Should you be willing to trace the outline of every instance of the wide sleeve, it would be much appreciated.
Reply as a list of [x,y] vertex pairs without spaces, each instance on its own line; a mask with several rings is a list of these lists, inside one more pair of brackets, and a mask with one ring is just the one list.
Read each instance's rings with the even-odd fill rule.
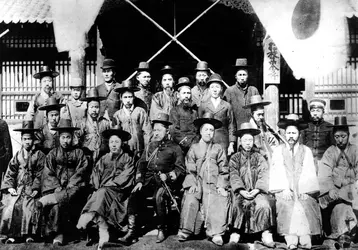
[[320,194],[323,195],[333,189],[334,189],[333,174],[333,168],[335,167],[336,161],[337,161],[335,151],[334,153],[335,146],[330,146],[323,155],[318,167],[318,178],[320,190]]
[[231,157],[229,163],[229,168],[230,184],[233,191],[234,192],[236,193],[240,191],[240,190],[244,190],[246,189],[243,181],[240,175],[240,167],[241,169],[240,162],[240,155],[239,157],[240,152],[238,152]]
[[102,156],[97,162],[94,167],[91,174],[90,179],[90,183],[93,187],[94,189],[98,190],[100,188],[101,180],[101,176],[100,169],[101,169],[105,168],[103,166],[104,163],[103,163],[105,156]]
[[124,166],[123,170],[119,168],[116,168],[116,170],[113,181],[116,185],[122,189],[126,189],[131,187],[133,183],[134,175],[135,171],[134,162],[133,158],[126,154],[123,157],[119,158],[124,160]]
[[32,188],[34,190],[38,190],[38,192],[41,188],[41,184],[42,174],[44,169],[45,161],[46,156],[45,155],[42,151],[38,150],[37,152],[36,150],[36,156],[37,160],[36,161],[36,166],[34,166],[35,171],[34,172],[34,178]]
[[235,135],[234,134],[236,131],[236,122],[235,122],[233,110],[231,105],[229,103],[228,109],[228,113],[229,125],[228,129],[229,135],[229,141],[232,142],[236,142],[237,139]]
[[192,186],[198,186],[198,182],[197,177],[198,173],[197,164],[196,165],[197,159],[195,153],[195,145],[192,145],[189,150],[186,156],[185,160],[186,172],[186,176],[182,185],[184,189],[190,188]]
[[3,180],[1,184],[1,190],[5,190],[9,188],[17,188],[17,177],[19,168],[19,164],[20,164],[17,158],[18,154],[17,152],[14,157],[11,159],[9,163]]
[[290,189],[289,183],[287,179],[284,164],[284,162],[282,154],[282,146],[278,146],[280,147],[275,148],[272,155],[269,178],[269,192],[275,193],[280,192],[286,189]]
[[55,189],[60,186],[60,181],[56,173],[56,150],[51,150],[47,155],[45,158],[45,163],[44,168],[42,174],[42,189],[41,187],[42,194],[47,193]]
[[38,107],[37,108],[36,102],[38,95],[39,94],[36,94],[31,101],[28,107],[25,117],[26,120],[34,120],[34,116],[36,112]]
[[229,185],[229,168],[227,159],[226,155],[226,151],[218,144],[217,143],[218,149],[217,147],[218,152],[217,157],[217,162],[219,173],[217,184],[217,187],[220,188],[224,188],[226,189]]
[[141,115],[140,116],[142,120],[143,121],[141,121],[143,125],[142,126],[142,130],[144,133],[144,141],[145,145],[149,145],[148,144],[150,140],[152,129],[149,119],[149,118],[146,112],[142,109]]
[[257,181],[255,185],[255,188],[258,189],[263,192],[266,193],[268,192],[269,178],[269,167],[267,162],[263,156],[261,154],[257,153],[256,155],[258,164],[258,176]]
[[319,182],[316,173],[316,169],[312,152],[308,147],[304,146],[302,147],[305,147],[305,152],[303,164],[302,171],[299,182],[299,193],[304,194],[302,193],[311,194],[316,194],[320,191],[319,186]]
[[75,154],[76,154],[77,163],[76,166],[76,172],[70,178],[68,182],[68,187],[80,186],[84,186],[86,182],[86,180],[88,176],[88,169],[89,165],[87,159],[84,154],[82,150],[78,149],[73,152]]

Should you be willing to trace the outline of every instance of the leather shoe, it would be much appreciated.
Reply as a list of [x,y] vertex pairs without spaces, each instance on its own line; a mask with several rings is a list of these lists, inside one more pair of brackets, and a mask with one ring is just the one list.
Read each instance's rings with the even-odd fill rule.
[[163,230],[159,229],[158,232],[157,236],[156,243],[160,243],[165,240],[165,235]]

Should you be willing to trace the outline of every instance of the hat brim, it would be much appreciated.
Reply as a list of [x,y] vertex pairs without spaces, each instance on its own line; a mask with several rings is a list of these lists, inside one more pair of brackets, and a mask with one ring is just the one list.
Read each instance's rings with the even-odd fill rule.
[[59,74],[59,73],[55,71],[42,71],[44,72],[39,72],[34,74],[33,77],[36,79],[40,79],[44,77],[45,76],[49,76],[53,78],[54,78],[60,75]]
[[29,129],[23,128],[25,129],[21,128],[19,129],[13,129],[13,131],[25,133],[31,133],[38,132],[41,130],[39,129],[33,129],[27,128]]
[[153,126],[155,123],[160,123],[164,125],[168,126],[172,125],[172,123],[168,121],[156,120],[152,120],[151,122]]
[[101,97],[88,97],[80,98],[80,101],[87,101],[85,102],[97,101],[99,102],[107,99],[107,97],[99,96]]
[[282,129],[286,129],[289,126],[295,126],[299,129],[297,130],[303,130],[307,128],[308,128],[308,124],[302,120],[295,121],[291,120],[280,120],[277,125],[278,127]]
[[147,72],[151,72],[153,71],[149,68],[135,68],[136,71],[139,72],[145,71]]
[[220,84],[223,88],[227,88],[226,87],[223,81],[219,81],[216,80],[212,81],[208,81],[206,85],[207,85],[208,88],[212,83],[216,83]]
[[194,71],[205,71],[210,72],[210,68],[195,68]]
[[339,128],[347,127],[351,127],[356,126],[352,124],[348,124],[346,125],[328,125],[325,127]]
[[76,127],[57,127],[55,128],[51,128],[51,130],[62,132],[63,131],[69,131],[74,132],[72,131],[80,130],[80,128]]
[[190,88],[194,87],[193,86],[193,84],[191,83],[178,83],[180,84],[176,84],[173,88],[174,90],[178,90],[180,88],[184,86],[188,86]]
[[86,86],[82,85],[69,85],[70,88],[83,88]]
[[59,110],[63,107],[67,105],[63,104],[54,104],[52,105],[45,105],[38,108],[38,110],[42,110],[46,111],[53,110]]
[[251,103],[244,106],[242,107],[245,109],[252,108],[250,107],[257,106],[266,106],[272,103],[269,101],[263,101],[261,102]]
[[235,132],[234,135],[241,138],[244,134],[249,134],[253,136],[255,136],[261,133],[262,132],[258,129],[252,128],[248,128],[246,129],[240,129]]
[[136,92],[140,91],[140,88],[136,87],[129,87],[131,88],[127,87],[117,87],[119,88],[115,88],[114,91],[118,93],[122,93],[127,91],[132,92]]
[[199,118],[195,120],[194,121],[194,125],[198,127],[201,127],[202,125],[207,123],[213,125],[215,129],[217,129],[221,127],[222,127],[222,122],[216,119],[212,118]]
[[122,141],[127,141],[131,139],[131,134],[125,131],[117,129],[109,129],[102,132],[102,136],[107,139],[114,135],[118,136]]
[[107,65],[109,66],[103,66],[99,68],[104,69],[112,69],[117,67],[113,65],[111,66]]

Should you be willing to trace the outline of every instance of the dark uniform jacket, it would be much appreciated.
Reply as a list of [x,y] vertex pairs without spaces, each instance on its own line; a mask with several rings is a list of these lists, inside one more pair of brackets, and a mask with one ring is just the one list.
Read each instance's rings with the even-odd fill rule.
[[108,90],[104,82],[96,87],[98,91],[99,96],[103,96],[108,98],[107,99],[100,102],[100,112],[99,116],[103,116],[107,109],[110,120],[112,120],[114,114],[120,107],[120,100],[119,93],[112,91],[116,88],[123,86],[119,83],[116,82],[112,84],[112,89]]

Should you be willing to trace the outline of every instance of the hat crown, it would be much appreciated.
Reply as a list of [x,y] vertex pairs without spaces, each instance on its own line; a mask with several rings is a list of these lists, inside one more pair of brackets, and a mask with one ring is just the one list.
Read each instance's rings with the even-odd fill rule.
[[85,97],[88,98],[96,98],[100,97],[98,92],[97,88],[91,88],[88,92],[87,96]]
[[214,119],[214,114],[211,112],[205,112],[202,116],[202,118],[210,119]]
[[134,88],[135,87],[133,81],[132,81],[129,79],[122,81],[122,86],[120,87],[125,88]]
[[52,96],[48,98],[45,103],[46,106],[54,105],[58,105],[59,103],[57,99],[54,97]]
[[211,83],[214,82],[218,82],[222,83],[223,81],[222,77],[220,77],[222,76],[216,73],[215,73],[213,74],[209,77],[208,83],[211,82]]
[[22,129],[34,129],[34,122],[31,120],[26,120],[22,121]]
[[334,118],[334,126],[348,126],[347,119],[347,117],[345,116],[338,116]]
[[300,119],[298,115],[296,114],[290,114],[286,116],[286,120],[293,121],[298,121]]
[[39,72],[48,72],[53,70],[47,65],[42,65],[44,66],[40,66],[40,68]]
[[169,115],[165,113],[158,113],[156,119],[155,117],[155,121],[169,122]]
[[189,84],[187,85],[191,84],[189,78],[187,77],[181,77],[180,79],[179,77],[178,84]]
[[72,79],[71,80],[71,81],[69,85],[71,87],[84,87],[84,86],[83,82],[81,78],[74,78]]
[[247,59],[248,58],[237,58],[236,61],[235,66],[238,67],[246,67],[248,66]]
[[165,66],[160,70],[165,72],[166,71],[172,71],[173,69],[171,66],[167,65],[165,65]]
[[205,61],[199,61],[197,64],[196,69],[194,70],[201,71],[207,71],[209,70],[208,63]]
[[59,123],[57,127],[58,128],[67,128],[72,127],[72,123],[70,119],[60,119]]
[[102,68],[101,66],[102,70],[104,68],[113,68],[117,67],[115,65],[115,61],[112,59],[107,58],[106,60],[105,58],[102,64]]
[[149,63],[147,62],[140,62],[138,68],[138,70],[145,69],[149,69],[150,67],[149,68]]
[[243,122],[245,123],[241,123],[240,128],[240,130],[249,129],[257,129],[249,122]]

